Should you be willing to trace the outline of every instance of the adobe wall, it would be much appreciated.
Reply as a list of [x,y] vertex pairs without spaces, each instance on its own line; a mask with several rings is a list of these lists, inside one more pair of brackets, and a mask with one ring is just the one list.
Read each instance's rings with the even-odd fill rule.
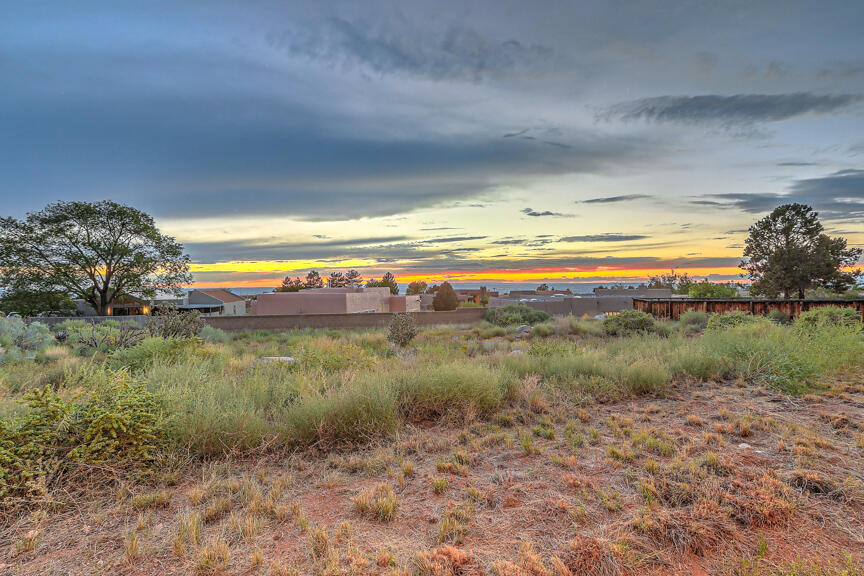
[[[224,316],[208,317],[203,319],[212,327],[227,331],[258,330],[288,330],[298,328],[358,329],[367,328],[386,327],[392,318],[393,313],[372,313],[368,314],[317,314],[295,315],[238,316],[232,317]],[[481,321],[486,310],[480,307],[444,312],[420,312],[412,313],[418,325],[470,324]]]

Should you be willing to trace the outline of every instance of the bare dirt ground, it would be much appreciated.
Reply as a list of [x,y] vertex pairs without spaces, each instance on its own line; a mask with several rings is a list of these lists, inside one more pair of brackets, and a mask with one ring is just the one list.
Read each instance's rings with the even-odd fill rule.
[[864,557],[864,391],[861,381],[839,384],[829,394],[793,398],[741,384],[678,384],[666,397],[582,406],[536,393],[528,380],[521,403],[485,422],[415,424],[390,441],[355,451],[311,451],[197,465],[149,484],[123,484],[69,493],[53,504],[6,520],[0,538],[0,575],[106,574],[428,574],[432,575],[795,574],[859,574]]

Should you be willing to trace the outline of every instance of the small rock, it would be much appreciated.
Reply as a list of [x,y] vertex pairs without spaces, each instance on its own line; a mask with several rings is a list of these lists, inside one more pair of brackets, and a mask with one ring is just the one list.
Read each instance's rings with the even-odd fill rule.
[[523,350],[521,349],[514,349],[508,354],[513,355],[519,355],[523,354]]
[[275,357],[262,357],[255,360],[252,363],[253,366],[260,364],[278,363],[293,364],[295,360],[293,357],[287,356],[277,356]]
[[745,443],[740,443],[738,446],[739,449],[750,449],[751,447],[749,444]]
[[530,333],[532,328],[528,325],[521,325],[517,327],[517,331],[521,333]]

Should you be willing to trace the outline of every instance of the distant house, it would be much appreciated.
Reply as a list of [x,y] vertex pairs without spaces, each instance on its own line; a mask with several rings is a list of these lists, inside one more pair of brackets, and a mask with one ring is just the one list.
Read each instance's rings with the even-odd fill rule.
[[343,287],[345,288],[328,288],[308,289],[297,292],[280,292],[260,294],[251,305],[251,315],[282,315],[327,314],[399,312],[420,311],[420,296],[391,295],[389,288]]
[[166,307],[175,307],[179,310],[196,310],[205,316],[237,316],[246,314],[246,301],[241,297],[225,289],[193,289],[181,297],[168,293],[159,295],[154,299],[153,306],[156,310]]
[[178,305],[178,309],[193,310],[191,309],[199,310],[202,315],[217,315],[238,316],[246,314],[246,303],[245,299],[225,289],[194,289],[187,293],[184,304]]
[[[108,306],[107,313],[108,316],[128,316],[147,315],[151,313],[152,306],[149,302],[129,296],[120,297]],[[91,317],[97,315],[96,310],[90,303],[82,299],[76,299],[74,302],[79,316]]]
[[496,291],[488,291],[485,286],[482,286],[478,289],[456,289],[454,290],[457,295],[457,298],[460,304],[467,302],[472,302],[479,305],[484,298],[498,297],[499,293]]

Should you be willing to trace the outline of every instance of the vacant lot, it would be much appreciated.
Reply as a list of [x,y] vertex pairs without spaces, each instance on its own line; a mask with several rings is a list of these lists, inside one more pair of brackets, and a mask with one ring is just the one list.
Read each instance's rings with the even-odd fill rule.
[[[864,344],[859,327],[820,323],[785,325],[752,319],[717,322],[706,328],[704,318],[688,318],[679,323],[604,326],[593,320],[565,319],[520,330],[484,324],[468,328],[426,328],[403,350],[386,342],[387,331],[225,334],[205,329],[200,338],[151,336],[127,342],[116,326],[99,335],[81,325],[61,327],[66,342],[43,341],[26,346],[0,366],[0,484],[3,504],[0,528],[0,574],[426,574],[430,575],[793,574],[860,574],[864,560]],[[265,356],[292,356],[295,362],[255,362]]]

